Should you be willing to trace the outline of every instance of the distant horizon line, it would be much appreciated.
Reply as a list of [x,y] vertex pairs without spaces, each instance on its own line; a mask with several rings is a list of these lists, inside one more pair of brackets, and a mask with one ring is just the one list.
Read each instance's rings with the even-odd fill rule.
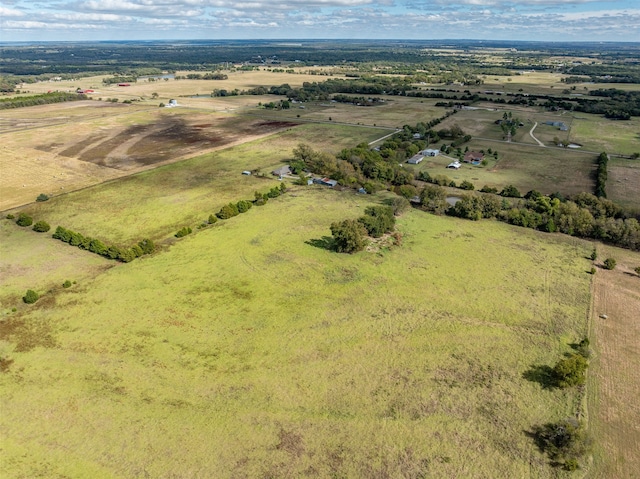
[[60,43],[68,44],[123,43],[186,42],[284,42],[288,43],[297,42],[373,42],[380,43],[389,42],[432,43],[460,43],[464,42],[485,43],[524,44],[590,44],[594,45],[609,44],[640,45],[640,41],[586,40],[569,40],[565,41],[555,40],[515,40],[493,39],[476,39],[472,38],[462,39],[445,38],[441,39],[419,39],[397,38],[380,39],[362,38],[256,38],[252,39],[246,38],[222,38],[218,39],[204,38],[197,39],[176,38],[172,39],[131,39],[109,40],[15,40],[0,40],[0,45],[23,44],[21,45]]

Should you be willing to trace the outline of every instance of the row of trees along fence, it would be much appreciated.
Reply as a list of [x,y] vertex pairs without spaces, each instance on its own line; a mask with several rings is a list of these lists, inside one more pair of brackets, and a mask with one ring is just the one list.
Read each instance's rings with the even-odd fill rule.
[[69,244],[113,260],[117,260],[127,263],[141,256],[153,253],[155,250],[155,245],[153,241],[149,239],[144,239],[136,244],[129,248],[123,248],[113,245],[106,245],[100,240],[95,238],[87,237],[81,234],[67,229],[61,226],[58,226],[52,236],[54,238]]
[[608,178],[607,168],[609,157],[604,151],[598,156],[597,160],[596,181],[595,194],[597,197],[606,198],[606,182]]

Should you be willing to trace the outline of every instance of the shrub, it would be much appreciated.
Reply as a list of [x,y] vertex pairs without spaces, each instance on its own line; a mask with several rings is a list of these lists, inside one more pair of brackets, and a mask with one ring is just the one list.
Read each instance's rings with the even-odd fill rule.
[[63,288],[68,288],[72,286],[72,285],[71,281],[67,280],[62,284]]
[[481,192],[488,193],[497,194],[498,192],[497,188],[487,186],[486,184],[480,191]]
[[237,209],[239,213],[244,213],[249,210],[252,206],[252,202],[244,200],[240,200],[236,205]]
[[41,193],[36,199],[37,202],[43,202],[49,200],[49,196],[43,193]]
[[215,215],[211,214],[208,219],[208,223],[211,224],[215,224],[218,220],[218,219]]
[[590,272],[593,276],[596,272],[596,268],[595,267],[591,267]]
[[151,240],[147,238],[145,238],[138,243],[138,245],[142,250],[144,255],[145,254],[152,254],[155,250],[155,243]]
[[557,385],[561,388],[583,385],[585,381],[585,374],[587,369],[588,363],[585,357],[580,354],[571,354],[571,355],[558,361],[554,367],[553,370]]
[[585,358],[589,358],[591,354],[590,347],[589,349],[590,343],[589,339],[585,337],[578,343],[576,347],[576,351]]
[[188,235],[192,233],[192,229],[189,227],[187,227],[185,226],[177,232],[176,232],[174,236],[177,238],[180,238]]
[[639,266],[634,269],[634,270],[637,275],[640,276],[640,266]]
[[400,216],[409,209],[411,208],[410,202],[404,197],[400,196],[392,199],[391,206],[393,210],[393,214],[396,216]]
[[36,302],[39,298],[39,294],[32,290],[27,290],[26,294],[22,298],[25,304],[32,304]]
[[606,258],[608,259],[605,259],[603,264],[605,269],[610,270],[611,270],[615,269],[616,265],[617,264],[615,259],[611,258]]
[[514,186],[512,185],[508,185],[503,188],[503,190],[499,193],[501,196],[508,197],[512,197],[519,198],[522,196],[518,189]]
[[33,218],[28,215],[24,213],[20,213],[16,221],[16,224],[22,227],[26,227],[32,225],[33,223]]
[[366,244],[365,235],[366,237],[366,231],[363,225],[358,220],[348,220],[350,219],[337,223],[333,223],[331,226],[331,230],[333,237],[333,241],[334,249],[338,252],[351,254],[362,250]]
[[370,236],[377,238],[393,230],[395,225],[395,218],[392,208],[384,206],[370,206],[365,209],[365,215],[357,220],[365,227],[365,228]]
[[7,214],[6,217],[6,219],[11,220],[15,219],[15,216],[12,214]]
[[463,180],[460,184],[460,188],[466,190],[474,190],[475,188],[475,186],[471,182],[467,180]]
[[228,219],[232,217],[237,216],[239,213],[238,209],[236,204],[230,203],[227,205],[223,206],[219,212],[215,215],[220,219]]
[[35,223],[32,229],[37,232],[48,232],[50,229],[50,225],[46,222],[41,220]]
[[597,252],[596,248],[594,248],[590,256],[591,260],[595,261],[596,259],[597,261]]
[[562,466],[567,470],[575,470],[578,466],[578,459],[585,455],[590,449],[591,441],[581,423],[574,419],[568,419],[553,423],[549,423],[543,426],[535,427],[533,432],[537,443],[541,450],[545,452],[554,462],[556,466]]

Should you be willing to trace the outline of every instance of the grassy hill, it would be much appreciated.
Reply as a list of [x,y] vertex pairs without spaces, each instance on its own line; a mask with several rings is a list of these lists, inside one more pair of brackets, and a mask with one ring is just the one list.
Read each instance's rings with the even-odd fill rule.
[[[559,360],[573,342],[586,334],[589,302],[588,245],[574,238],[543,234],[492,222],[471,222],[410,211],[398,220],[404,243],[399,247],[343,256],[320,247],[333,221],[360,216],[366,205],[383,201],[385,196],[364,196],[314,187],[300,187],[266,205],[191,235],[154,255],[96,272],[95,256],[28,231],[33,247],[55,244],[59,254],[76,250],[87,262],[77,266],[77,285],[48,292],[33,306],[7,310],[16,297],[3,297],[2,345],[14,362],[1,377],[3,466],[8,477],[422,477],[557,477],[526,432],[533,426],[573,415],[581,400],[576,392],[545,389],[530,372]],[[0,231],[8,258],[21,252],[12,223]],[[41,258],[41,277],[62,258],[52,253],[49,264]],[[48,341],[27,341],[36,332]]]

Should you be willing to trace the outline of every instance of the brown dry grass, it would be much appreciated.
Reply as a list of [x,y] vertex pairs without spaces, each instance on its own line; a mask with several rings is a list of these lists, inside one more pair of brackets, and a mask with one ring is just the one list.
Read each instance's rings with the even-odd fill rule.
[[40,193],[59,194],[222,148],[257,139],[294,126],[291,122],[268,121],[187,109],[168,109],[150,108],[139,105],[117,105],[94,101],[86,101],[26,108],[3,113],[4,124],[11,128],[2,137],[3,141],[0,147],[0,210],[6,209],[34,201]]
[[[274,72],[263,69],[259,71],[245,71],[225,72],[228,76],[228,80],[186,80],[188,79],[149,82],[145,80],[141,80],[126,87],[120,87],[116,85],[102,85],[103,76],[88,77],[75,80],[52,82],[41,82],[33,84],[25,85],[25,91],[29,94],[41,94],[51,90],[66,91],[74,91],[78,88],[96,90],[90,96],[94,98],[117,98],[121,100],[143,97],[150,100],[153,93],[158,93],[159,99],[153,103],[183,96],[208,95],[215,89],[225,89],[229,91],[236,89],[243,90],[263,86],[278,86],[286,83],[293,87],[300,87],[305,82],[319,82],[336,77],[312,75],[305,72],[309,69],[294,69],[295,73]],[[204,73],[196,72],[178,71],[177,76],[185,76],[189,73]]]
[[595,339],[596,354],[591,369],[590,413],[592,433],[595,437],[596,446],[595,465],[589,476],[595,478],[637,478],[640,467],[640,405],[638,398],[640,390],[640,278],[632,270],[640,264],[640,254],[603,246],[600,252],[601,257],[615,257],[619,263],[614,271],[598,270],[594,278],[593,291],[592,335]]

